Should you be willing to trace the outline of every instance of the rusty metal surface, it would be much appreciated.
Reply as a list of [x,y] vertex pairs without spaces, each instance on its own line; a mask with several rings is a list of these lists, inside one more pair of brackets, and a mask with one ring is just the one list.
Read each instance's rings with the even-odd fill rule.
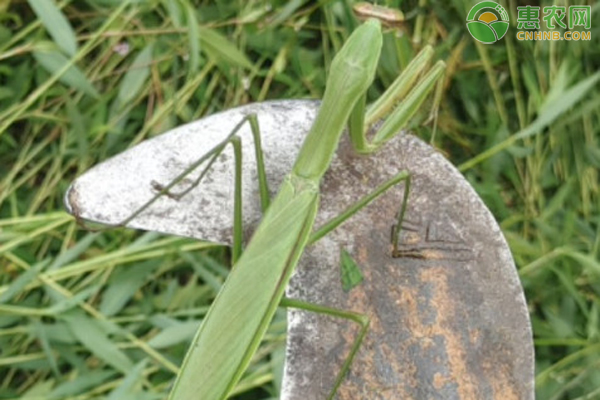
[[[404,256],[392,258],[390,235],[402,198],[403,186],[398,186],[376,201],[307,252],[288,290],[291,297],[368,314],[371,320],[370,330],[347,378],[338,392],[337,399],[533,399],[533,349],[531,328],[523,294],[510,252],[497,224],[477,194],[457,170],[438,152],[413,136],[402,135],[375,157],[355,156],[348,142],[344,141],[338,151],[338,167],[324,181],[321,214],[335,215],[343,202],[356,198],[364,182],[381,182],[395,172],[405,169],[413,176],[400,248]],[[288,366],[285,373],[285,400],[325,399],[333,384],[334,378],[358,331],[356,324],[299,311],[289,313],[288,342]],[[347,249],[362,268],[366,281],[348,293],[341,290],[339,260],[341,249]]]
[[[414,179],[402,235],[402,257],[391,257],[390,234],[403,193],[403,184],[392,189],[322,240],[306,250],[288,291],[288,296],[366,313],[371,317],[371,329],[338,394],[338,399],[533,399],[533,346],[527,308],[509,249],[493,217],[463,176],[435,150],[411,135],[400,135],[374,156],[356,156],[344,138],[322,185],[322,200],[316,226],[334,216],[400,170],[407,169]],[[152,181],[165,184],[219,141],[244,115],[257,112],[261,128],[271,192],[275,192],[281,180],[290,169],[300,145],[313,120],[318,103],[306,101],[280,101],[248,105],[208,117],[149,140],[97,166],[76,180],[65,197],[68,209],[81,218],[112,224],[118,223],[155,194]],[[290,310],[287,356],[281,399],[319,400],[325,398],[358,328],[352,323]],[[134,227],[230,244],[233,206],[233,159],[229,148],[203,182],[181,200],[164,197],[129,225]],[[242,130],[244,153],[244,218],[249,236],[260,217],[253,148],[249,130]],[[361,266],[366,281],[348,293],[341,290],[339,262],[340,249],[346,249]]]

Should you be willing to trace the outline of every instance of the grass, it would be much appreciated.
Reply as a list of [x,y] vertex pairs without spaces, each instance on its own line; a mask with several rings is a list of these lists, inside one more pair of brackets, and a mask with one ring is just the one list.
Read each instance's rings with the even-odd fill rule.
[[[72,179],[93,165],[142,140],[208,114],[242,104],[269,99],[321,97],[330,61],[356,23],[349,15],[349,1],[240,1],[192,2],[188,0],[138,1],[128,4],[113,0],[64,1],[57,2],[2,0],[0,4],[0,308],[0,399],[160,399],[166,393],[191,337],[227,272],[216,261],[224,256],[220,248],[183,239],[126,230],[92,233],[81,230],[63,210],[62,196]],[[511,27],[505,38],[492,45],[478,44],[467,32],[464,18],[475,1],[388,1],[408,16],[404,35],[387,35],[376,85],[369,94],[374,100],[423,43],[431,43],[448,66],[435,144],[464,173],[496,217],[509,241],[525,291],[535,334],[537,398],[542,399],[600,399],[600,195],[598,170],[600,166],[600,93],[597,82],[600,65],[600,6],[592,5],[591,41],[517,41],[516,36],[517,5],[552,5],[551,1],[502,2],[510,13]],[[277,396],[286,321],[280,316],[273,324],[251,368],[238,387],[241,399],[264,399]],[[414,126],[420,137],[430,138],[430,128]],[[590,0],[561,5],[593,4]]]

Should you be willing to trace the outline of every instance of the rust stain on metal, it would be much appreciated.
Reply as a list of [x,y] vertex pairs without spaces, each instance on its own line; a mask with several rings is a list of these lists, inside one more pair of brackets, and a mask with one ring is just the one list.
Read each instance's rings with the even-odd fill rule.
[[421,321],[417,318],[416,324],[413,328],[417,335],[421,332],[425,337],[434,337],[439,336],[444,338],[448,359],[447,363],[448,377],[454,377],[456,383],[459,396],[464,399],[471,399],[481,398],[481,394],[477,391],[475,378],[464,361],[467,357],[467,350],[462,344],[458,332],[453,329],[452,322],[459,318],[460,309],[447,285],[447,271],[452,268],[451,264],[428,269],[422,270],[419,278],[423,285],[432,284],[434,288],[432,300],[436,314],[435,323],[431,325],[422,325]]
[[[376,157],[362,158],[353,154],[348,141],[343,141],[338,152],[339,164],[325,177],[319,224],[335,214],[367,193],[360,193],[362,181],[373,187],[402,170],[412,173],[413,182],[397,251],[393,252],[389,233],[396,220],[404,190],[402,184],[395,187],[344,223],[344,229],[335,231],[307,251],[288,291],[288,296],[368,315],[371,322],[368,334],[336,396],[338,400],[368,399],[373,400],[420,399],[461,400],[526,400],[533,399],[533,350],[530,326],[522,292],[508,248],[495,221],[468,183],[440,154],[414,137],[404,135],[387,147]],[[290,314],[287,363],[282,400],[318,400],[326,398],[358,332],[358,326],[349,322],[293,310]],[[361,267],[365,280],[348,294],[340,289],[338,256],[341,249],[346,249]]]
[[76,221],[78,225],[83,226],[84,224],[82,217],[81,218],[82,212],[79,197],[79,192],[76,185],[75,185],[68,191],[67,196],[69,207],[69,212],[74,216]]

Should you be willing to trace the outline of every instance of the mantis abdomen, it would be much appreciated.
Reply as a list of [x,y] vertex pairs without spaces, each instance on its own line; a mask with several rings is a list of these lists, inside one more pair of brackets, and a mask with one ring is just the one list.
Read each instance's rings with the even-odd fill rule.
[[[224,399],[247,367],[263,336],[283,295],[285,289],[308,239],[316,214],[319,198],[318,187],[313,182],[290,174],[283,182],[279,192],[267,211],[262,222],[216,298],[194,340],[182,367],[188,368],[196,374],[181,374],[171,394],[171,398],[176,398],[180,393],[202,393],[202,400]],[[250,290],[259,286],[263,290]],[[222,371],[231,371],[227,376]]]

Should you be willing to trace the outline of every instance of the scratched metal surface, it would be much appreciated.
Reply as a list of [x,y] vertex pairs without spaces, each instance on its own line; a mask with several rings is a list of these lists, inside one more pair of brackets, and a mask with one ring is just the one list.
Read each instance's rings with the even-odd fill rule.
[[[345,138],[322,185],[323,196],[316,227],[401,170],[406,169],[414,176],[401,240],[404,257],[391,257],[390,234],[403,193],[403,185],[398,185],[305,252],[288,290],[288,296],[369,314],[372,327],[336,398],[347,399],[533,399],[533,349],[530,324],[523,294],[509,249],[493,217],[463,176],[439,153],[412,135],[400,135],[374,157],[355,156]],[[305,101],[281,101],[249,105],[220,113],[178,128],[139,145],[91,169],[75,181],[65,198],[69,210],[80,218],[111,224],[117,224],[155,194],[152,182],[166,183],[220,140],[245,114],[257,113],[261,127],[271,191],[275,192],[284,174],[288,172],[316,112],[317,103]],[[287,356],[281,399],[325,399],[358,328],[354,324],[298,311],[290,311]],[[181,200],[164,197],[129,225],[134,227],[230,244],[232,220],[232,153],[229,148],[201,184]],[[244,151],[244,218],[249,236],[260,217],[253,148],[249,130],[241,132]],[[341,290],[339,259],[341,249],[346,249],[361,266],[366,280],[347,294]],[[180,186],[180,190],[192,181],[191,177]]]
[[[396,187],[347,222],[343,229],[335,232],[306,253],[288,291],[289,296],[367,314],[371,317],[370,331],[337,398],[342,399],[533,399],[533,355],[532,336],[526,305],[510,252],[497,224],[479,197],[463,177],[442,155],[415,137],[403,135],[376,157],[363,158],[355,155],[346,140],[339,149],[336,173],[328,174],[323,184],[324,196],[321,213],[334,215],[341,204],[363,192],[363,182],[380,181],[405,168],[413,177],[400,247],[407,256],[396,258],[391,257],[390,234],[403,195],[403,186]],[[340,365],[359,329],[355,324],[297,311],[289,315],[287,386],[284,400],[324,399],[332,386],[336,369]],[[347,249],[364,271],[365,281],[347,294],[340,286],[339,255],[342,248]]]

